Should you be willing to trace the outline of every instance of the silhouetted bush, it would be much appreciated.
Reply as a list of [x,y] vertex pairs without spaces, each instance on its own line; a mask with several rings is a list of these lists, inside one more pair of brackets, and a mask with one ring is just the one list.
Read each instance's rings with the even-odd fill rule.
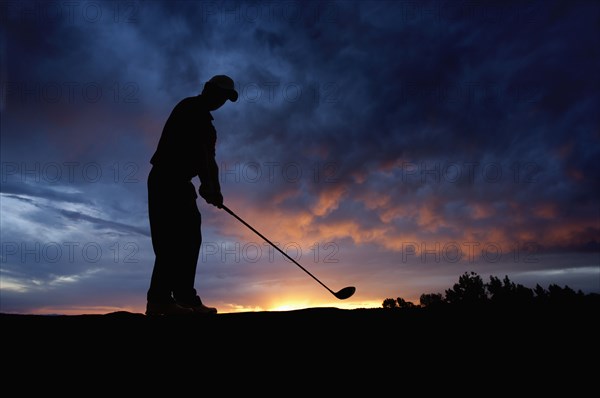
[[594,305],[600,304],[600,295],[594,293],[586,295],[580,290],[576,292],[568,286],[562,287],[555,284],[550,284],[547,290],[538,284],[532,289],[511,281],[507,275],[502,279],[491,275],[489,283],[484,283],[481,277],[476,272],[465,272],[451,288],[446,290],[444,296],[440,293],[421,294],[419,306],[407,301],[400,297],[396,299],[388,298],[383,301],[383,308],[395,308],[402,309],[419,307],[424,308],[431,308],[446,305],[476,305],[491,304],[504,306],[529,305],[534,303],[549,304],[572,305],[585,302]]
[[536,284],[536,286],[533,291],[534,291],[535,296],[538,301],[544,301],[548,299],[549,295],[548,291],[546,291],[543,287],[538,284]]
[[384,307],[382,308],[399,308],[403,309],[410,308],[416,308],[415,304],[400,297],[396,299],[390,298],[386,298],[383,302],[382,306]]
[[507,276],[501,281],[498,277],[490,276],[490,282],[486,286],[486,287],[490,300],[496,303],[502,304],[515,303],[532,303],[534,296],[534,291],[522,285],[511,282]]
[[408,308],[414,308],[415,306],[413,302],[407,301],[402,298],[399,297],[396,299],[398,307],[403,309]]
[[458,283],[454,284],[453,288],[445,290],[445,301],[450,304],[475,304],[484,302],[488,299],[485,285],[481,277],[474,272],[465,272],[459,279]]
[[396,300],[392,298],[386,298],[383,302],[383,308],[398,308],[398,306]]
[[422,294],[420,297],[420,305],[423,307],[430,308],[443,305],[445,303],[443,297],[441,293],[432,293],[428,294]]

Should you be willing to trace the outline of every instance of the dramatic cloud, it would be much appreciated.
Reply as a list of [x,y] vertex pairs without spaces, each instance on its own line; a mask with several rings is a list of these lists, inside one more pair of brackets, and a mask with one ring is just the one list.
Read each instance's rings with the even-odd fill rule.
[[350,285],[357,287],[356,295],[342,303],[235,219],[198,199],[203,218],[203,245],[196,285],[204,300],[223,312],[327,305],[351,308],[380,305],[387,296],[417,301],[421,293],[441,292],[467,270],[510,278],[524,284],[554,283],[588,291],[600,291],[600,131],[599,28],[600,6],[594,1],[502,1],[498,2],[394,1],[287,2],[120,1],[3,2],[0,10],[1,207],[1,310],[8,312],[104,312],[117,309],[143,311],[154,257],[149,236],[146,191],[149,162],[171,109],[180,99],[198,94],[210,76],[223,73],[234,77],[241,98],[212,113],[218,133],[217,155],[225,201],[232,209],[335,290]]

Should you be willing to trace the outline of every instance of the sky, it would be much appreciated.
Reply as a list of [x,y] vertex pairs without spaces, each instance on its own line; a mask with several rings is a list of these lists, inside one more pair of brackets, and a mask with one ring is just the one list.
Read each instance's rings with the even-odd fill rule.
[[334,292],[348,286],[357,287],[354,296],[341,301],[232,216],[198,199],[202,220],[202,245],[195,286],[204,302],[223,313],[325,307],[350,309],[380,307],[385,299],[400,297],[418,304],[421,293],[444,293],[465,272],[476,272],[487,282],[492,275],[531,287],[556,284],[587,292],[600,292],[600,49],[600,3],[589,1],[162,1],[152,0],[76,1],[1,1],[0,6],[0,164],[0,311],[9,313],[76,314],[121,311],[144,312],[154,258],[148,220],[146,180],[163,125],[178,100],[198,94],[211,76],[225,73],[233,78],[240,99],[212,112],[218,136],[216,153],[225,204]]

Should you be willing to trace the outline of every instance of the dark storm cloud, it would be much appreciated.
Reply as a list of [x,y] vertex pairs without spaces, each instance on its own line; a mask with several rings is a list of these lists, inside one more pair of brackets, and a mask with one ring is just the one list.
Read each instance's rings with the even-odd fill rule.
[[[271,152],[283,159],[294,159],[299,151],[321,145],[330,149],[329,157],[342,166],[345,175],[395,159],[401,154],[418,158],[444,156],[451,152],[459,157],[488,150],[503,153],[522,132],[506,125],[506,119],[530,104],[557,75],[541,68],[548,55],[575,52],[585,55],[586,42],[571,50],[570,42],[556,43],[556,30],[572,33],[569,13],[558,16],[540,3],[515,3],[483,5],[450,5],[434,2],[415,5],[404,2],[329,3],[329,9],[321,9],[321,18],[312,17],[317,9],[296,14],[295,3],[279,9],[258,3],[258,13],[243,3],[169,2],[139,3],[134,26],[136,44],[119,41],[119,48],[132,49],[126,53],[132,58],[155,51],[161,55],[154,59],[160,87],[170,92],[199,89],[202,80],[211,74],[206,65],[211,60],[203,54],[219,50],[226,55],[227,68],[234,69],[240,82],[259,86],[262,99],[244,115],[245,126],[237,126],[242,138],[240,144],[251,143],[253,151],[262,141],[271,143]],[[62,19],[61,23],[35,24],[20,40],[33,39],[34,47],[16,39],[14,49],[26,48],[30,57],[43,58],[46,62],[30,62],[48,79],[71,70],[104,71],[113,79],[123,72],[118,63],[133,63],[122,56],[97,62],[98,56],[90,52],[98,42],[107,47],[104,36],[86,34],[93,26]],[[294,87],[293,83],[304,89],[299,101],[287,101],[277,89]],[[566,73],[560,73],[562,81],[549,87],[571,86]],[[267,91],[276,85],[275,104],[267,102]],[[246,85],[246,105],[255,105],[248,101],[253,86]],[[65,65],[49,66],[53,58],[65,60]],[[264,106],[268,111],[269,119],[256,116]],[[549,103],[559,102],[560,95],[549,95]],[[351,120],[353,125],[340,127],[339,120]],[[21,71],[29,79],[38,72]],[[553,32],[550,42],[543,39]],[[576,18],[587,12],[576,11]],[[522,59],[533,52],[534,58]],[[568,97],[562,103],[573,104]],[[431,29],[422,29],[425,22]],[[198,89],[185,88],[195,84]]]
[[137,234],[148,237],[150,235],[148,230],[117,222],[102,219],[97,217],[93,217],[79,212],[65,210],[61,210],[59,213],[72,222],[86,221],[94,225],[93,228],[103,230],[112,230],[128,234]]
[[[462,220],[471,200],[481,202],[516,201],[526,219],[528,209],[551,202],[559,209],[557,214],[585,218],[593,208],[593,199],[598,197],[597,173],[592,161],[598,154],[597,121],[592,110],[598,105],[597,82],[593,77],[598,61],[592,26],[598,7],[587,2],[567,4],[536,2],[469,3],[344,2],[335,4],[329,19],[268,17],[261,15],[257,23],[243,18],[244,5],[236,3],[229,14],[222,8],[189,10],[188,19],[172,16],[178,5],[168,6],[166,24],[178,23],[167,51],[175,54],[183,79],[195,80],[197,76],[183,71],[203,68],[205,58],[189,55],[220,50],[226,66],[233,69],[241,93],[240,102],[214,115],[220,132],[220,157],[238,174],[258,165],[262,179],[241,178],[242,185],[225,184],[226,191],[259,201],[281,200],[292,213],[316,205],[320,194],[343,189],[338,217],[343,218],[342,207],[354,208],[351,199],[365,189],[391,195],[394,203],[421,199],[425,185],[448,201],[463,203],[462,207],[435,206],[443,218]],[[336,171],[328,184],[314,178],[314,168],[330,164]],[[496,205],[499,219],[487,219],[488,227],[504,219],[510,210]],[[300,169],[304,178],[296,180],[282,174],[285,167],[288,172]],[[392,166],[394,175],[378,178],[375,172]],[[361,220],[374,219],[369,208],[358,213]],[[529,223],[531,229],[544,229],[544,220]],[[369,176],[365,184],[355,184],[355,176]],[[166,69],[162,81],[169,81],[174,75]],[[573,200],[579,200],[582,206],[571,210]],[[458,178],[442,174],[458,170]],[[271,171],[275,179],[264,182]]]
[[25,184],[21,182],[7,181],[3,181],[2,186],[2,192],[8,196],[20,200],[27,201],[33,203],[28,197],[37,197],[60,202],[73,203],[92,204],[91,200],[87,199],[81,195],[76,193],[70,193],[50,188],[46,186],[42,186],[38,184]]

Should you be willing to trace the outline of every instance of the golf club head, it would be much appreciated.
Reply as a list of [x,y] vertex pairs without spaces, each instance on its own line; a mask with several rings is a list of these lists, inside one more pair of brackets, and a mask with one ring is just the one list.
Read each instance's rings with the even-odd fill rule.
[[346,287],[335,293],[334,294],[338,299],[342,300],[346,299],[350,297],[355,293],[356,289],[357,288],[350,286],[352,287]]

